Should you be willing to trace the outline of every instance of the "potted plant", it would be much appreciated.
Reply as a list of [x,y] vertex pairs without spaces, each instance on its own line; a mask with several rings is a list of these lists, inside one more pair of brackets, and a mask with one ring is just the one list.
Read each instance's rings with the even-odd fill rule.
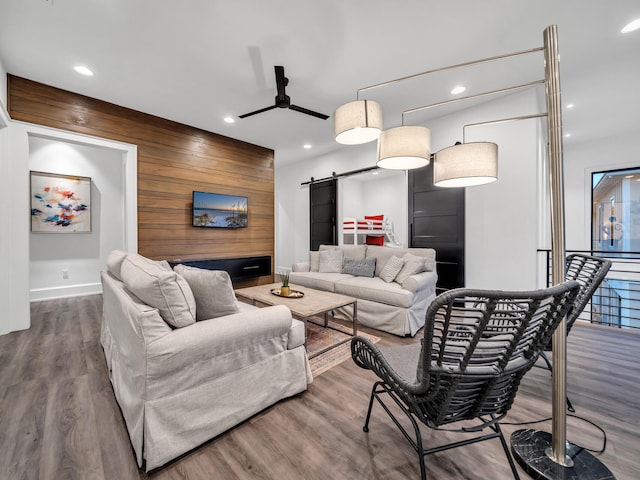
[[280,295],[288,297],[291,293],[289,285],[289,272],[282,272],[279,274],[282,285],[280,291]]

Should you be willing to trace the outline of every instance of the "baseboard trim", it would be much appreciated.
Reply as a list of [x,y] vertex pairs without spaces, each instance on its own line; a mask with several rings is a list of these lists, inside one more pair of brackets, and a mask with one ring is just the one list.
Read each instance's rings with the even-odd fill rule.
[[96,283],[82,284],[59,287],[53,287],[30,290],[30,302],[35,302],[39,301],[72,297],[89,295],[102,293],[102,286],[100,282]]

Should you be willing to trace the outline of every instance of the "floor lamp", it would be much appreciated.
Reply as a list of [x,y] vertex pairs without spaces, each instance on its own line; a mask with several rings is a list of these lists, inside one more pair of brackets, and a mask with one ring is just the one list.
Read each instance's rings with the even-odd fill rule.
[[[566,325],[563,321],[555,332],[552,341],[554,371],[552,375],[553,388],[552,403],[552,434],[541,431],[528,429],[515,431],[511,436],[511,446],[516,459],[529,474],[538,479],[559,479],[602,480],[615,478],[605,465],[589,452],[566,440]],[[546,28],[544,32],[545,81],[547,112],[548,151],[550,184],[552,259],[552,284],[564,282],[565,234],[563,174],[562,131],[561,112],[559,63],[558,58],[557,29],[555,25]]]
[[[511,435],[511,449],[518,462],[535,479],[561,480],[615,480],[613,474],[593,454],[566,440],[566,325],[563,321],[554,334],[552,342],[553,354],[552,435],[546,432],[529,429],[518,430]],[[537,84],[545,84],[547,113],[494,121],[498,122],[547,116],[551,219],[552,261],[552,284],[563,283],[565,276],[565,232],[562,133],[559,61],[556,25],[551,25],[544,30],[544,47],[536,49],[479,60],[428,71],[359,89],[358,93],[427,74],[484,63],[518,55],[544,51],[545,65],[545,79],[541,81],[488,92],[417,108],[403,112],[403,129],[411,134],[410,130],[404,128],[404,115],[422,110],[472,98],[528,87]],[[381,107],[375,102],[358,99],[341,107],[334,114],[337,141],[346,144],[364,143],[375,139],[382,127]],[[464,147],[472,144],[461,144],[440,151],[458,149],[458,163],[453,166],[464,174]],[[429,140],[422,143],[414,142],[424,158],[429,159]],[[457,183],[457,187],[473,185],[473,173],[469,173],[469,183]],[[435,154],[434,172],[437,169],[439,152]],[[404,145],[412,143],[410,139],[403,139]],[[419,154],[412,154],[408,158],[416,158]],[[453,157],[447,151],[444,157]],[[488,175],[483,181],[492,181]]]

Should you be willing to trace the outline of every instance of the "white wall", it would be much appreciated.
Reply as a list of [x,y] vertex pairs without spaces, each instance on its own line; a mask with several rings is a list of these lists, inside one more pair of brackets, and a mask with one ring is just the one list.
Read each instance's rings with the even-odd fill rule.
[[7,106],[7,72],[0,58],[0,104]]
[[[122,151],[102,148],[35,136],[29,136],[29,168],[33,171],[91,177],[91,199],[92,231],[88,233],[61,234],[57,233],[30,233],[30,299],[37,300],[95,293],[101,293],[99,272],[105,264],[108,253],[115,249],[123,249],[125,245],[124,212],[124,155]],[[63,269],[68,273],[68,279],[63,279]]]
[[[3,305],[3,313],[0,317],[0,335],[5,334],[13,330],[12,326],[14,313],[12,299],[12,273],[11,269],[12,243],[12,229],[5,223],[0,230],[0,252],[3,252],[3,260],[5,267],[0,270],[0,305]],[[0,97],[0,179],[6,179],[10,178],[9,155],[8,147],[9,143],[9,118],[4,105],[4,100]],[[7,212],[11,212],[12,199],[11,190],[3,186],[0,190],[0,204],[3,205]],[[0,65],[0,74],[4,79],[6,76]],[[23,308],[22,317],[26,313]]]

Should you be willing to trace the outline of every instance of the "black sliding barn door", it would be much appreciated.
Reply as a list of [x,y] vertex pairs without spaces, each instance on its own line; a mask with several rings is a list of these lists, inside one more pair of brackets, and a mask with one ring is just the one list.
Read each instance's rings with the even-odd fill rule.
[[442,289],[450,289],[464,286],[464,255],[465,233],[465,188],[441,188],[433,185],[433,162],[427,166],[419,169],[409,171],[409,213],[410,247],[434,248],[436,252],[438,279],[437,288]]
[[337,228],[336,224],[337,210],[337,179],[316,183],[310,185],[310,250],[317,251],[321,244],[333,245],[337,245]]

